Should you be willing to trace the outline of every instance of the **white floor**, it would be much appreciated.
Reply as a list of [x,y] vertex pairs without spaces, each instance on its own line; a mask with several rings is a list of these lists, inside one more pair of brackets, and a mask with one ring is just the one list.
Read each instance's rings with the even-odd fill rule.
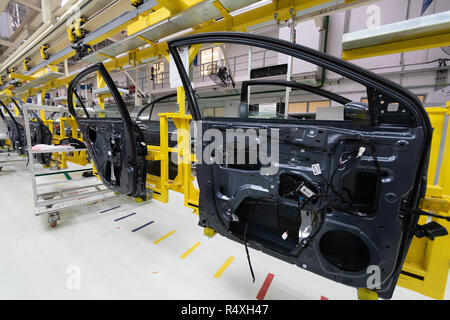
[[[203,229],[197,226],[197,216],[184,206],[181,195],[171,192],[169,204],[152,201],[140,204],[126,197],[117,197],[89,206],[85,206],[65,211],[61,215],[61,220],[55,229],[49,228],[46,216],[35,217],[28,171],[0,171],[0,299],[255,299],[268,273],[274,274],[274,278],[264,299],[320,299],[322,295],[330,299],[356,299],[356,289],[335,283],[251,249],[250,253],[257,282],[252,282],[243,246],[217,235],[209,239],[203,235]],[[422,295],[397,286],[394,299],[428,299]],[[213,276],[231,255],[235,259],[218,279]],[[202,243],[183,260],[179,257],[198,241]],[[177,231],[156,245],[152,243],[173,230]],[[102,214],[99,212],[119,205],[122,207]],[[155,222],[135,232],[131,231],[151,221]],[[113,220],[132,213],[136,214],[116,222]],[[446,299],[450,298],[447,288]]]

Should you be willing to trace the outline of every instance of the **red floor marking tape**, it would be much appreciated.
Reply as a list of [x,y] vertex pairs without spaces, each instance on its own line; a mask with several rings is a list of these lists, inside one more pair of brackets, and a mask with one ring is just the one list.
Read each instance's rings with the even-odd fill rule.
[[256,295],[256,299],[261,300],[263,300],[273,279],[274,277],[275,276],[271,273],[268,273],[268,274],[257,296]]
[[321,296],[320,300],[329,300],[327,297],[323,296]]

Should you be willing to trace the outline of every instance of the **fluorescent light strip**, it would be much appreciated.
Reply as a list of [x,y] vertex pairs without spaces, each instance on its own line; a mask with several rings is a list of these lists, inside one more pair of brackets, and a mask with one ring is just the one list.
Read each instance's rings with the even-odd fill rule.
[[235,16],[243,13],[246,12],[250,11],[268,4],[273,2],[270,0],[262,0],[257,2],[231,12],[230,13],[231,16]]

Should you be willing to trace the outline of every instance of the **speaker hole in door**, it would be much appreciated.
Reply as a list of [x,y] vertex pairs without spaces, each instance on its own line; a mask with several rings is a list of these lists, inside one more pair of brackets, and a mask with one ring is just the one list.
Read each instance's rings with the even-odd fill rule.
[[344,271],[353,272],[364,270],[370,264],[370,250],[361,238],[347,231],[339,230],[327,231],[321,238],[319,246],[322,255],[332,265]]

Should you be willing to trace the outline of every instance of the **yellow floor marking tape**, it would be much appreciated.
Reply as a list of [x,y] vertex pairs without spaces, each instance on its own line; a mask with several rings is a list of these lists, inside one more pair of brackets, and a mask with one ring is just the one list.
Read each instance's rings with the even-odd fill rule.
[[184,259],[196,249],[201,243],[202,242],[198,242],[179,257],[182,259]]
[[222,274],[228,267],[234,259],[233,255],[232,257],[231,255],[227,260],[219,269],[214,275],[215,278],[219,278]]
[[173,233],[177,232],[174,230],[172,231],[160,238],[154,241],[154,243],[155,245],[162,241],[173,234]]

